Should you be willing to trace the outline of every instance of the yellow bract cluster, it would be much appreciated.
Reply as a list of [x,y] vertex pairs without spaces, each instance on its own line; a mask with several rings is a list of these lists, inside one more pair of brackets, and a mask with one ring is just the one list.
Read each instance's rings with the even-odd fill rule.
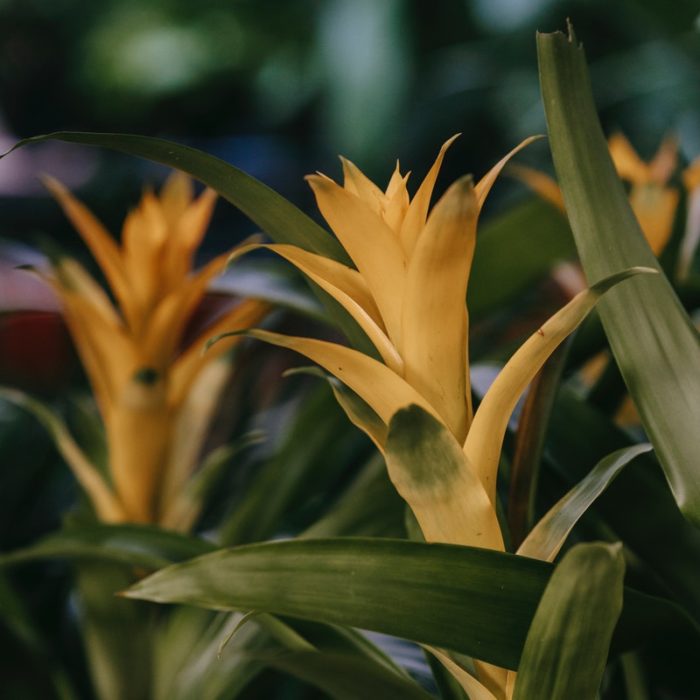
[[98,402],[107,435],[110,484],[93,469],[87,476],[85,470],[73,468],[103,521],[126,521],[161,524],[170,527],[187,528],[193,519],[192,505],[183,498],[184,488],[195,465],[213,406],[211,397],[216,397],[228,373],[228,363],[216,362],[238,340],[233,337],[203,356],[202,351],[207,338],[223,329],[244,328],[262,319],[267,307],[258,301],[244,301],[228,312],[187,347],[181,348],[184,330],[203,297],[210,281],[224,269],[230,251],[217,257],[193,274],[193,257],[208,227],[216,197],[209,189],[195,199],[190,179],[177,173],[170,178],[158,196],[148,191],[124,222],[120,246],[96,218],[59,183],[48,178],[47,185],[95,257],[109,285],[117,305],[76,260],[59,256],[48,279],[64,304],[65,317]]

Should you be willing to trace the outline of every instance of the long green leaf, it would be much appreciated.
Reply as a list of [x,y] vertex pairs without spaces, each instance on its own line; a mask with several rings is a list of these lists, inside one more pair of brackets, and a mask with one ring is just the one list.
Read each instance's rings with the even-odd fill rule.
[[[256,610],[373,630],[460,652],[512,669],[516,668],[529,626],[552,569],[547,563],[485,549],[399,540],[341,538],[337,539],[272,542],[221,551],[163,569],[133,586],[124,595],[165,603],[181,603],[222,610]],[[657,628],[672,629],[676,623],[688,624],[676,608],[664,601],[628,591],[629,610],[619,628],[619,648],[626,649],[643,643]]]
[[165,569],[129,589],[125,595],[162,602],[179,602],[217,609],[257,610],[379,631],[475,655],[512,668],[516,665],[532,615],[548,578],[551,566],[537,561],[487,550],[393,540],[343,538],[339,539],[274,542],[225,550]]
[[507,513],[512,545],[515,549],[521,544],[533,523],[538,480],[545,438],[549,424],[549,420],[561,379],[570,346],[570,340],[566,340],[550,357],[532,382],[524,401],[519,417],[511,464]]
[[331,235],[286,199],[264,184],[232,165],[216,157],[194,148],[159,138],[130,134],[78,132],[67,132],[63,131],[26,138],[16,144],[4,157],[18,148],[43,141],[54,140],[110,149],[163,164],[183,171],[217,191],[222,197],[230,202],[277,242],[293,244],[322,255],[347,262],[343,249]]
[[644,443],[615,451],[604,458],[540,520],[518,549],[518,555],[530,556],[550,562],[555,558],[569,533],[590,506],[604,491],[625,465],[640,455],[651,450],[651,445]]
[[[631,466],[621,473],[594,505],[593,509],[604,517],[606,524],[625,545],[653,571],[655,577],[662,582],[672,597],[680,603],[700,622],[700,590],[696,582],[700,579],[700,531],[683,518],[653,456],[640,455]],[[612,452],[630,445],[630,439],[605,416],[578,397],[573,390],[563,387],[553,410],[545,453],[548,465],[572,487],[586,477],[591,466]]]
[[623,581],[625,566],[620,545],[607,545],[595,543],[575,546],[564,558],[554,572],[540,602],[526,641],[514,693],[514,700],[571,700],[594,700],[600,686],[608,655],[612,635],[623,606]]
[[71,528],[51,534],[25,548],[0,555],[0,568],[45,559],[64,558],[78,560],[92,560],[106,563],[121,564],[153,570],[212,551],[213,545],[201,539],[145,525],[106,525],[97,524],[87,527]]
[[[698,335],[666,277],[660,274],[640,277],[611,291],[600,304],[599,311],[614,354],[679,506],[688,519],[700,525],[700,479],[697,474],[700,449],[700,349]],[[541,86],[554,162],[580,257],[589,280],[594,281],[631,266],[659,267],[630,208],[624,188],[615,171],[595,109],[584,54],[571,32],[568,37],[561,33],[537,35]]]
[[[279,243],[288,243],[351,265],[348,256],[335,238],[285,198],[261,182],[232,165],[216,157],[194,148],[159,138],[130,134],[75,132],[55,132],[50,134],[35,136],[22,140],[0,158],[8,155],[17,148],[48,140],[54,140],[110,149],[166,165],[183,171],[210,187],[240,210],[275,241]],[[338,324],[354,346],[372,355],[376,354],[374,348],[354,320],[327,294],[312,284],[314,290],[331,316]]]

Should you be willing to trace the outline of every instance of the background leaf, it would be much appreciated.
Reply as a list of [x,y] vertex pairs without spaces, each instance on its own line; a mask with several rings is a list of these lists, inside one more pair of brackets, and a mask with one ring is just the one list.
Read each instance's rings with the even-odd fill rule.
[[[613,352],[681,510],[696,524],[700,524],[700,482],[697,471],[697,458],[700,448],[700,347],[697,334],[665,275],[639,276],[612,291],[600,302],[599,311]],[[624,188],[615,171],[595,109],[584,54],[572,33],[568,37],[561,33],[539,34],[537,39],[541,87],[553,157],[575,240],[584,269],[590,283],[630,266],[660,267],[646,242],[628,202]]]
[[622,608],[625,565],[620,545],[587,544],[576,546],[567,553],[555,570],[540,602],[526,641],[515,687],[514,700],[568,700],[572,698],[591,700],[596,697],[605,668],[612,635]]
[[[545,562],[484,549],[386,539],[341,538],[337,539],[273,542],[223,550],[164,569],[134,585],[124,595],[161,602],[189,604],[217,610],[256,610],[373,630],[460,652],[512,669],[516,668],[532,617],[553,567]],[[663,600],[629,590],[626,594],[626,609],[616,634],[620,650],[642,645],[658,629],[670,630],[690,624],[677,608]]]

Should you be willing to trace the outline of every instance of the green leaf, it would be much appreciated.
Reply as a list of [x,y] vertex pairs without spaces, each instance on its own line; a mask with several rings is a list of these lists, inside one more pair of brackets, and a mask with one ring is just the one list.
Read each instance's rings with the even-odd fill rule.
[[467,296],[470,318],[475,319],[480,318],[504,305],[549,273],[555,264],[575,258],[575,248],[566,219],[549,205],[538,200],[530,200],[484,222],[479,228],[475,253]]
[[300,536],[306,538],[322,538],[342,536],[385,537],[400,537],[405,534],[404,517],[406,505],[396,491],[388,477],[385,463],[381,455],[376,454],[368,461],[338,500],[329,509],[328,513],[303,532]]
[[535,500],[543,448],[549,420],[561,379],[571,341],[567,340],[553,353],[533,380],[523,403],[518,422],[510,474],[507,513],[512,545],[516,548],[521,544],[533,523]]
[[212,551],[215,546],[201,539],[145,525],[109,525],[95,524],[88,527],[75,527],[49,535],[28,547],[5,554],[0,555],[0,568],[43,559],[64,558],[78,560],[90,560],[131,566],[155,570],[176,562]]
[[[600,303],[599,310],[612,350],[676,499],[685,516],[700,525],[700,480],[697,475],[697,456],[700,452],[700,349],[697,333],[666,277],[661,274],[639,277],[611,291]],[[537,35],[541,86],[554,162],[579,254],[587,276],[592,282],[630,266],[660,267],[645,240],[628,202],[624,188],[615,171],[595,109],[584,54],[572,33],[568,37],[561,33]]]
[[77,132],[56,132],[23,139],[1,157],[5,157],[18,148],[43,141],[54,140],[110,149],[156,162],[181,170],[215,190],[225,199],[235,206],[277,242],[293,244],[322,255],[347,262],[343,249],[331,235],[286,199],[264,184],[232,165],[216,157],[191,147],[162,139],[132,134]]
[[39,629],[34,623],[21,597],[17,594],[4,575],[0,575],[0,621],[10,631],[17,641],[30,652],[39,675],[46,673],[49,677],[55,691],[56,697],[60,700],[75,700],[78,696],[67,673],[63,667],[56,662],[53,651]]
[[[125,591],[125,596],[165,603],[181,603],[219,610],[255,610],[377,631],[460,652],[515,670],[532,617],[552,570],[551,564],[490,550],[397,540],[341,538],[322,540],[296,540],[258,544],[223,550],[163,569]],[[665,632],[689,623],[677,609],[664,600],[630,591],[625,595],[629,608],[618,629],[619,649],[628,649],[641,644],[659,628]]]
[[553,506],[528,535],[518,550],[518,554],[548,561],[553,561],[574,525],[627,464],[638,456],[651,450],[651,445],[644,443],[615,451],[601,460],[590,473]]
[[608,655],[612,635],[623,606],[623,582],[625,566],[621,545],[606,545],[595,543],[579,545],[570,550],[555,570],[541,600],[526,640],[515,688],[514,700],[567,700],[574,698],[581,700],[595,700],[600,686]]
[[343,538],[339,539],[275,542],[224,550],[168,568],[144,580],[126,592],[127,596],[163,602],[178,602],[217,609],[258,610],[384,632],[481,657],[514,668],[534,610],[548,578],[550,565],[488,550],[394,540]]
[[245,490],[245,495],[234,506],[230,515],[222,525],[219,540],[221,544],[230,545],[261,541],[290,530],[290,517],[299,511],[311,494],[317,494],[320,486],[338,477],[338,470],[347,467],[347,456],[353,452],[349,440],[356,440],[344,415],[325,386],[320,386],[307,396],[291,417],[292,421],[270,459],[257,468]]
[[384,667],[361,658],[329,653],[305,652],[294,652],[262,657],[268,665],[284,671],[321,689],[337,700],[357,700],[357,698],[375,698],[385,700],[434,700],[434,697],[421,688],[417,683],[405,677],[389,671]]
[[150,696],[150,686],[152,670],[151,656],[153,649],[151,636],[154,611],[143,605],[131,605],[132,601],[121,600],[115,597],[116,592],[133,581],[135,577],[120,565],[102,562],[84,561],[77,566],[77,580],[82,634],[96,695],[101,700],[122,700],[128,698],[135,700],[147,700]]
[[[647,454],[639,456],[629,468],[622,471],[593,507],[620,540],[654,572],[654,577],[661,581],[671,596],[688,610],[696,621],[700,623],[700,589],[696,583],[700,578],[700,530],[683,518],[653,456]],[[545,454],[549,466],[572,487],[586,477],[591,466],[612,452],[630,445],[631,439],[603,415],[584,402],[573,390],[564,387],[559,395],[552,413]]]

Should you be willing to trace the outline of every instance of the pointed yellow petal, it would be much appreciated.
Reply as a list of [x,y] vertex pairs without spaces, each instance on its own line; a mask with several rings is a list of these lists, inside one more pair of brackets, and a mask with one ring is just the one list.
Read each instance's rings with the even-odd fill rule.
[[315,194],[320,211],[357,267],[366,282],[379,310],[392,342],[396,345],[401,332],[401,307],[405,278],[405,262],[401,245],[390,228],[365,202],[328,179],[309,175],[308,180]]
[[672,233],[674,221],[679,200],[679,192],[674,188],[667,188],[652,183],[645,185],[633,185],[630,195],[630,203],[646,239],[655,255],[659,255],[663,250],[668,242]]
[[649,163],[649,172],[653,181],[661,185],[666,184],[673,174],[677,167],[678,161],[678,143],[675,136],[669,134],[662,142],[654,157]]
[[554,179],[545,173],[520,164],[512,164],[508,166],[508,173],[526,185],[535,193],[544,200],[548,202],[565,214],[566,212],[564,201],[560,188]]
[[364,280],[358,271],[327,258],[309,252],[291,245],[283,244],[253,244],[236,249],[229,260],[233,260],[255,249],[268,249],[278,254],[293,264],[303,273],[339,302],[357,322],[378,350],[386,364],[398,374],[403,374],[403,361],[385,333],[383,322]]
[[50,177],[44,177],[43,182],[57,201],[90,250],[105,276],[120,306],[128,318],[133,309],[131,307],[131,293],[120,251],[114,239],[97,218],[58,181]]
[[694,176],[698,182],[695,186],[691,188],[693,175],[692,173],[686,178],[689,184],[685,184],[688,188],[687,211],[686,223],[678,259],[678,279],[685,280],[689,274],[692,262],[700,240],[700,160],[698,164],[695,168],[697,172]]
[[127,520],[126,514],[116,495],[113,493],[96,468],[88,459],[69,433],[63,421],[50,409],[42,403],[21,392],[12,389],[0,388],[0,397],[10,401],[30,412],[41,422],[51,436],[56,446],[94,506],[96,514],[101,521],[111,523],[123,522]]
[[55,263],[56,279],[52,285],[64,303],[66,320],[76,345],[77,350],[87,371],[102,410],[135,367],[137,350],[126,334],[121,321],[103,290],[77,262],[64,257]]
[[171,291],[186,278],[193,265],[194,254],[201,242],[209,226],[217,198],[216,191],[207,188],[180,216],[171,226],[171,233],[166,245],[166,256],[164,273],[165,279],[164,287],[167,291]]
[[355,195],[363,201],[376,213],[380,212],[380,205],[384,196],[379,187],[368,178],[364,174],[354,163],[341,156],[340,158],[343,168],[344,182],[343,186],[349,192]]
[[650,178],[650,173],[649,166],[645,163],[641,159],[628,140],[624,135],[618,132],[612,135],[608,140],[608,146],[612,160],[618,173],[621,178],[636,184],[643,184],[649,182]]
[[436,657],[457,681],[470,699],[471,700],[498,700],[487,688],[452,659],[447,652],[441,650],[424,644],[424,648]]
[[213,337],[227,332],[244,330],[259,323],[270,310],[270,304],[248,298],[233,309],[225,314],[212,325],[204,330],[201,334],[177,359],[171,369],[170,378],[170,404],[177,407],[183,402],[192,383],[205,366],[225,353],[241,341],[241,336],[231,336],[222,340],[204,353],[208,340]]
[[475,246],[478,209],[474,188],[470,178],[462,178],[452,185],[433,209],[424,230],[416,244],[408,270],[403,313],[403,331],[401,353],[405,364],[404,378],[437,409],[453,434],[462,443],[466,437],[470,416],[465,397],[469,394],[467,371],[467,330],[466,293]]
[[162,188],[159,197],[160,203],[166,219],[169,225],[174,226],[188,207],[193,198],[193,184],[191,178],[181,171],[174,171],[167,179]]
[[397,161],[397,167],[387,189],[383,204],[383,208],[382,217],[389,227],[400,237],[400,230],[409,207],[410,203],[408,191],[406,186],[410,172],[403,176],[400,175]]
[[403,222],[400,234],[403,249],[409,258],[425,224],[434,187],[446,152],[449,147],[461,134],[456,134],[443,144],[433,165],[424,179],[415,195],[411,201]]
[[484,202],[497,178],[510,159],[516,154],[531,143],[544,137],[540,135],[536,135],[527,138],[514,148],[491,168],[479,181],[475,187],[479,209],[483,207]]
[[231,250],[214,258],[179,287],[164,298],[160,300],[151,317],[142,342],[143,355],[157,368],[163,368],[171,361],[179,345],[185,328],[195,310],[202,299],[211,280],[223,271],[230,256]]
[[[138,321],[143,324],[147,315],[162,292],[162,279],[163,251],[168,232],[168,225],[159,202],[153,193],[146,192],[138,207],[129,214],[124,222],[122,236],[126,273],[142,316]],[[141,327],[132,329],[136,335],[140,334]]]
[[330,342],[298,337],[288,336],[261,330],[252,330],[244,334],[271,344],[291,349],[305,356],[318,364],[340,380],[362,398],[379,416],[387,424],[394,413],[399,409],[410,404],[417,404],[436,417],[436,410],[407,383],[385,365],[355,350]]
[[519,348],[503,368],[485,395],[475,415],[464,445],[464,451],[469,463],[473,465],[492,503],[495,503],[497,471],[503,439],[510,416],[520,396],[547,359],[556,348],[582,321],[603,293],[613,285],[633,275],[654,271],[647,268],[631,268],[606,279],[577,295],[553,316]]
[[684,186],[689,193],[700,187],[700,157],[696,157],[691,163],[682,173],[682,178]]
[[173,417],[173,427],[171,437],[171,446],[158,493],[159,525],[168,528],[177,528],[184,504],[185,487],[197,464],[215,412],[234,367],[229,359],[219,357],[205,365],[193,381],[186,396]]

